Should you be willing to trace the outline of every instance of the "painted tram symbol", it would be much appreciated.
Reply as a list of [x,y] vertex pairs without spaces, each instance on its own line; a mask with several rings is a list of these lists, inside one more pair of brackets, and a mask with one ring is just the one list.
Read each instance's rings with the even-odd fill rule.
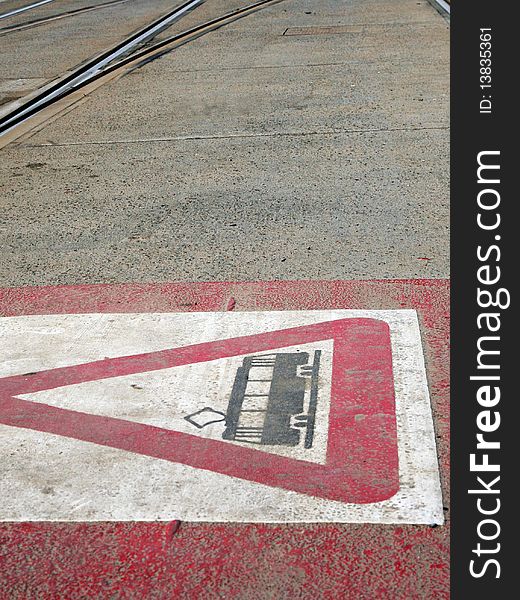
[[308,352],[285,353],[276,353],[244,357],[242,366],[238,367],[226,413],[208,407],[204,408],[184,418],[191,424],[200,429],[213,423],[222,422],[226,425],[222,435],[222,439],[265,445],[298,446],[302,440],[302,430],[305,429],[304,448],[312,448],[318,396],[318,375],[320,363],[321,350],[315,350],[313,360],[309,365],[310,356]]

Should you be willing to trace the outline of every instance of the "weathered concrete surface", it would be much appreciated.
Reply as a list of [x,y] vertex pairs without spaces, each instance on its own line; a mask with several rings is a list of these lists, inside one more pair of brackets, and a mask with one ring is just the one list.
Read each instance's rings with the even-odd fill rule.
[[[164,139],[174,142],[177,137],[223,137],[307,133],[315,135],[320,133],[404,129],[446,130],[447,125],[446,102],[446,81],[436,66],[428,65],[421,68],[408,61],[397,66],[386,60],[361,60],[332,64],[300,63],[305,52],[309,61],[314,61],[312,50],[305,47],[305,40],[291,36],[280,36],[286,41],[278,51],[288,62],[283,65],[256,66],[254,53],[242,59],[236,68],[226,67],[225,73],[198,62],[201,70],[186,71],[173,60],[158,60],[131,74],[115,84],[102,87],[94,99],[77,111],[73,111],[29,140],[28,144],[57,144]],[[109,108],[100,120],[99,106]],[[409,35],[409,26],[401,32],[404,41]],[[291,56],[285,49],[287,45],[295,53]],[[263,35],[266,46],[269,37]],[[339,60],[349,60],[343,55]]]
[[442,147],[443,131],[401,131],[391,133],[392,144],[388,132],[323,135],[286,135],[123,144],[111,144],[7,149],[10,169],[2,219],[5,229],[0,278],[9,285],[170,280],[247,280],[335,278],[391,278],[422,274],[433,277],[443,275],[446,269],[446,219],[444,174],[439,164],[431,164],[431,147]]
[[[84,103],[22,143],[4,150],[5,209],[1,214],[8,224],[0,273],[5,286],[48,283],[119,282],[141,280],[254,280],[310,278],[378,278],[445,277],[448,272],[448,111],[447,23],[425,2],[332,2],[316,4],[308,0],[287,0],[193,42],[99,90]],[[287,28],[313,25],[362,24],[362,34],[283,35]],[[217,16],[216,8],[207,1],[204,15]],[[195,10],[186,20],[198,18]]]

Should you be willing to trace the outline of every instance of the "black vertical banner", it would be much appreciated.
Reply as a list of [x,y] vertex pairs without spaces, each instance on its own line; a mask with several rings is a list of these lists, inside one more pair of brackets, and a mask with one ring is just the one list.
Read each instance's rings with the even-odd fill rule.
[[518,250],[514,246],[515,237],[520,239],[519,220],[516,216],[519,193],[512,185],[520,169],[513,166],[518,151],[511,149],[513,132],[518,129],[517,111],[513,107],[517,77],[518,41],[517,20],[512,14],[516,3],[453,0],[451,17],[452,55],[451,101],[452,313],[452,504],[452,577],[451,586],[453,599],[480,598],[500,599],[515,595],[513,556],[513,510],[519,510],[519,501],[512,489],[519,476],[517,462],[520,431],[514,444],[512,432],[518,421],[512,411],[520,401],[518,393],[513,387],[513,361],[519,362],[519,351],[512,346],[519,331],[515,318],[516,300],[512,290],[513,274],[518,272]]

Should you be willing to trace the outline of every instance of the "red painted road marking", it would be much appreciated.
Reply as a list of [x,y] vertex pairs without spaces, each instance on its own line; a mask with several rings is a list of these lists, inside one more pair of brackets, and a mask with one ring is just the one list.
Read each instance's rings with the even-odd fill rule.
[[[396,493],[399,487],[396,423],[390,335],[388,325],[380,320],[351,318],[260,334],[210,342],[144,354],[114,358],[26,375],[0,378],[0,422],[6,425],[37,430],[120,449],[314,496],[351,503],[381,502]],[[152,371],[319,341],[334,339],[331,402],[326,466],[266,453],[214,440],[115,418],[96,416],[19,399],[14,396],[102,379]],[[355,414],[365,414],[365,419],[355,420]]]
[[233,310],[294,310],[392,308],[409,307],[418,309],[428,304],[439,294],[445,294],[449,283],[445,280],[418,279],[412,280],[321,281],[216,282],[121,284],[94,284],[0,288],[0,315],[7,316],[47,314],[173,312],[212,311],[227,310],[232,299]]
[[[449,599],[449,511],[447,523],[441,527],[409,525],[383,526],[378,524],[350,525],[331,523],[308,525],[184,523],[171,540],[166,523],[0,523],[0,598],[24,598],[30,595],[47,598],[118,597],[123,589],[126,597],[203,597],[210,590],[223,593],[229,598],[257,597],[259,589],[279,597],[294,597],[304,588],[309,598],[321,590],[325,598],[349,597],[410,599],[420,590],[424,598]],[[225,310],[230,297],[236,299],[236,310],[268,310],[350,308],[376,309],[415,308],[419,313],[429,373],[445,502],[449,504],[449,282],[445,280],[350,281],[203,283],[95,285],[0,289],[0,314],[8,315],[107,312],[175,312],[197,310]]]

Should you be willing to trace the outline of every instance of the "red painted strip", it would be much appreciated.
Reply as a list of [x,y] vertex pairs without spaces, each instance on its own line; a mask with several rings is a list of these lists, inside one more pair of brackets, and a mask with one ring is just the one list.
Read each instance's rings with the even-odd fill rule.
[[[366,503],[384,500],[395,494],[399,486],[396,424],[390,336],[388,324],[374,319],[343,319],[261,334],[211,342],[145,354],[110,359],[45,371],[29,376],[17,376],[0,379],[0,422],[6,425],[27,428],[112,447],[315,496],[346,502]],[[14,396],[90,381],[157,370],[318,341],[334,339],[334,349],[327,457],[326,465],[295,460],[236,445],[114,418],[95,416],[19,399]],[[354,419],[357,413],[365,417],[361,420]]]
[[[398,306],[413,306],[419,308],[431,299],[431,295],[448,288],[449,280],[416,280],[318,281],[218,282],[127,284],[100,284],[69,286],[49,286],[18,288],[0,288],[0,314],[6,316],[46,314],[107,313],[172,312],[211,311],[229,310],[229,302],[233,299],[233,310],[298,310],[348,308],[367,308],[367,303],[373,308],[388,308],[390,302]],[[383,296],[386,300],[378,305],[371,302],[373,296],[375,300]]]

